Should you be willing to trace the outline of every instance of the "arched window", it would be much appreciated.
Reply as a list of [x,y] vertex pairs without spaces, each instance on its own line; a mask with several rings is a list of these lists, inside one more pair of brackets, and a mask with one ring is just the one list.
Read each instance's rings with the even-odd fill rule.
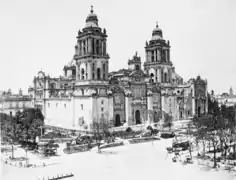
[[167,73],[164,73],[164,82],[167,82]]
[[170,59],[170,56],[169,58],[170,53],[169,55],[169,50],[167,50],[166,53],[166,59],[169,63]]
[[163,50],[162,55],[163,61],[166,62],[166,52],[167,51]]
[[81,89],[81,93],[83,97],[84,95],[84,89]]
[[85,72],[83,68],[81,70],[81,77],[83,81],[85,77],[84,76]]
[[95,79],[95,75],[93,71],[92,76],[93,81]]
[[164,82],[164,76],[163,69],[161,69],[161,82]]
[[99,40],[96,40],[96,54],[99,54]]
[[139,65],[136,65],[135,69],[137,70],[141,70],[140,69]]
[[95,70],[95,64],[93,62],[92,66],[92,70]]
[[100,80],[100,68],[97,68],[97,79]]
[[152,73],[150,74],[151,80],[151,82],[154,83],[154,74]]
[[154,62],[154,51],[151,51],[151,61]]
[[75,77],[76,75],[76,69],[73,69],[72,72],[72,77]]
[[84,40],[83,42],[83,48],[84,56],[86,53],[86,44]]

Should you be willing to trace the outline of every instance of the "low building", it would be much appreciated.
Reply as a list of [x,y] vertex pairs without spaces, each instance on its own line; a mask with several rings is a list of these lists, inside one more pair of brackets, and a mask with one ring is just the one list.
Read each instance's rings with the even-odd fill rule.
[[236,105],[236,96],[233,92],[232,86],[229,90],[229,93],[223,93],[220,95],[216,95],[215,98],[218,102],[219,104],[219,106],[224,105],[227,107],[231,107]]
[[8,92],[3,91],[0,97],[0,113],[3,113],[14,116],[17,111],[21,111],[25,108],[29,108],[34,106],[33,105],[30,96],[22,94],[22,90],[20,89],[18,94],[12,94],[11,90],[6,91]]

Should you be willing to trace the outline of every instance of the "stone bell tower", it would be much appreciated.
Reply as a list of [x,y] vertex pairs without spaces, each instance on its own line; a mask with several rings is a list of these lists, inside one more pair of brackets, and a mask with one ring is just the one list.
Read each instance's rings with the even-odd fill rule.
[[107,45],[107,37],[106,30],[99,28],[97,15],[94,13],[93,6],[91,6],[90,14],[86,17],[86,24],[82,31],[79,30],[77,40],[77,44],[75,47],[75,53],[74,58],[76,61],[76,85],[97,84],[108,84],[108,76],[109,60],[109,56],[106,51]]
[[172,63],[170,60],[170,45],[169,41],[165,42],[167,41],[163,38],[162,28],[159,28],[158,22],[156,26],[152,33],[152,37],[150,41],[146,43],[145,52],[146,50],[146,60],[144,64],[144,70],[148,73],[151,78],[151,83],[156,83],[167,84],[172,82],[172,72],[173,70]]

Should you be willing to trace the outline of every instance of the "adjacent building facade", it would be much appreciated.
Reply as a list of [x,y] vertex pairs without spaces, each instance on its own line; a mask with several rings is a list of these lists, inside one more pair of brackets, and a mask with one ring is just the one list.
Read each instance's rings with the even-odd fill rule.
[[224,105],[228,107],[232,107],[235,106],[236,102],[236,96],[233,92],[232,86],[229,90],[229,93],[223,93],[220,95],[216,95],[215,97],[219,104],[219,106]]
[[10,89],[6,92],[2,92],[0,96],[0,113],[8,114],[14,116],[17,111],[21,111],[25,108],[29,108],[33,107],[31,99],[28,95],[23,95],[22,90],[20,89],[18,94],[13,94]]
[[93,121],[99,121],[104,120],[109,122],[113,126],[120,126],[125,123],[131,125],[157,121],[164,117],[166,113],[170,115],[175,119],[185,119],[197,115],[201,115],[207,113],[207,81],[198,76],[197,78],[193,78],[186,82],[176,73],[170,58],[170,42],[164,39],[162,31],[157,24],[153,31],[151,40],[146,42],[145,50],[146,56],[143,69],[141,65],[141,59],[136,52],[127,63],[129,68],[120,70],[113,72],[109,72],[109,56],[107,52],[107,34],[106,30],[99,27],[97,15],[92,10],[86,19],[86,24],[83,29],[78,31],[77,42],[75,46],[75,53],[72,59],[64,68],[64,75],[57,78],[53,78],[40,71],[34,78],[33,86],[28,89],[34,106],[40,108],[45,116],[45,120],[46,124],[84,130],[91,129]]

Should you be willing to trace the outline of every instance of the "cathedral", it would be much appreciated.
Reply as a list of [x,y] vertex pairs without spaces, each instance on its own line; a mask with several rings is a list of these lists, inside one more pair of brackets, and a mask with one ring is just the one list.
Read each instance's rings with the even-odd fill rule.
[[132,125],[157,122],[164,119],[167,113],[174,120],[187,119],[196,115],[200,116],[207,113],[207,81],[198,76],[186,82],[184,82],[182,77],[177,74],[170,58],[170,42],[165,40],[163,34],[162,30],[157,24],[152,33],[151,39],[146,42],[145,51],[146,56],[142,68],[141,59],[136,52],[127,62],[129,67],[113,72],[109,72],[109,56],[107,52],[107,34],[106,29],[102,29],[99,25],[97,16],[92,9],[86,19],[86,23],[83,29],[78,31],[77,41],[73,58],[63,69],[64,74],[56,78],[51,77],[47,75],[43,71],[39,71],[34,78],[33,85],[28,89],[34,106],[41,109],[45,117],[45,124],[54,126],[84,130],[91,130],[94,121],[98,122],[105,121],[112,126],[117,127],[125,125]]

